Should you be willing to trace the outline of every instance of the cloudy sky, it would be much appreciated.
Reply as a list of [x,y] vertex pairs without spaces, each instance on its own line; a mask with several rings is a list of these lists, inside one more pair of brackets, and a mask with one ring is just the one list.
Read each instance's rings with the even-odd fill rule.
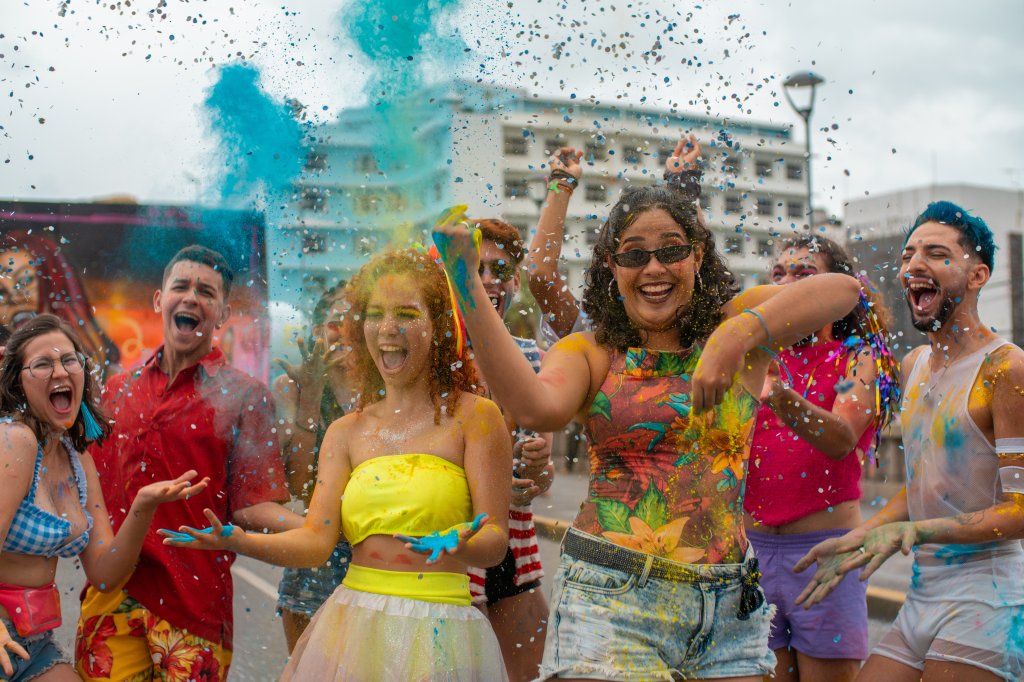
[[[816,202],[839,214],[847,198],[930,183],[962,182],[1013,188],[1024,188],[1024,94],[1018,84],[1024,71],[1024,12],[1015,0],[976,3],[807,0],[686,4],[661,0],[512,0],[447,0],[460,6],[438,29],[439,36],[458,30],[470,50],[459,69],[462,77],[515,86],[545,94],[647,104],[783,124],[799,123],[780,92],[786,74],[811,68],[825,77],[814,116]],[[275,97],[296,97],[322,120],[331,120],[342,107],[359,104],[365,68],[339,18],[341,4],[320,0],[45,0],[5,1],[0,20],[0,197],[32,199],[83,199],[127,193],[149,203],[196,201],[217,171],[215,148],[200,106],[213,77],[212,66],[243,58],[261,68],[265,86]]]

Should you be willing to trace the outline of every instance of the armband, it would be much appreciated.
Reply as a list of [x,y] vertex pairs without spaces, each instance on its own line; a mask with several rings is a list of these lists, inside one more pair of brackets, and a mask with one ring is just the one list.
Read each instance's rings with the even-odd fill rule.
[[1001,487],[1003,493],[1019,494],[1024,494],[1024,467],[1016,466],[1007,466],[999,468],[999,475]]
[[1019,437],[1015,438],[999,438],[995,440],[995,449],[996,455],[1000,457],[1005,456],[1020,455],[1024,456],[1024,438]]

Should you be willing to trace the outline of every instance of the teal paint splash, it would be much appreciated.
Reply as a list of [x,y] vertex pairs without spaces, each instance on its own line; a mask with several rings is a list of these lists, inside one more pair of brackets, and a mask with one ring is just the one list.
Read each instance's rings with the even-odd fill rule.
[[432,118],[424,114],[444,105],[425,94],[428,71],[433,71],[443,78],[451,78],[465,55],[467,45],[456,26],[445,27],[445,19],[461,5],[462,0],[352,0],[343,10],[340,16],[342,31],[349,36],[367,60],[368,78],[364,89],[370,110],[376,117],[374,151],[379,166],[384,171],[415,167],[419,162],[429,166],[433,160],[425,158],[425,149],[420,141],[422,123]]
[[221,205],[229,206],[252,202],[286,192],[302,170],[305,154],[303,146],[304,134],[302,126],[295,118],[291,104],[274,100],[261,86],[259,69],[249,64],[237,63],[219,67],[216,81],[206,94],[203,107],[211,129],[218,139],[219,168],[217,193]]

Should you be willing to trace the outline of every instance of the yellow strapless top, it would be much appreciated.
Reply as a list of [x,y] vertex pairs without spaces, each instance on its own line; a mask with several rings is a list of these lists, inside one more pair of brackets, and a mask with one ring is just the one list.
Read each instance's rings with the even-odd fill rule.
[[399,534],[422,536],[471,520],[473,516],[472,502],[464,469],[442,458],[427,454],[402,454],[372,458],[353,468],[342,498],[342,525],[345,537],[354,546],[370,535],[388,535]]

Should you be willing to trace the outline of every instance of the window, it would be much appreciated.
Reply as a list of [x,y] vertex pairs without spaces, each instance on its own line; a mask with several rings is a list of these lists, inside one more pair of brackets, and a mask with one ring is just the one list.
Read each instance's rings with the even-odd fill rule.
[[305,234],[302,239],[302,246],[301,248],[303,253],[319,253],[325,251],[325,242],[324,237],[316,234]]
[[326,209],[326,200],[329,195],[329,190],[325,190],[313,187],[307,187],[302,190],[299,200],[299,206],[300,210],[317,212],[324,212]]
[[735,174],[739,172],[741,164],[741,159],[737,156],[727,156],[723,163],[723,172],[728,173]]
[[401,190],[390,190],[384,194],[385,204],[389,213],[399,213],[404,212],[408,209],[406,196]]
[[525,197],[529,197],[529,188],[527,179],[517,178],[519,179],[509,179],[505,181],[505,188],[504,195],[508,198],[512,198],[521,196]]
[[307,155],[305,165],[305,169],[308,171],[321,171],[327,169],[327,155],[317,151],[310,151]]
[[742,203],[741,198],[737,195],[726,195],[725,200],[725,213],[739,213],[742,209]]
[[769,238],[762,238],[757,240],[757,256],[770,257],[773,252],[774,241]]
[[362,215],[377,213],[378,211],[379,199],[375,194],[369,191],[363,190],[353,194],[353,209],[354,213]]
[[711,209],[712,201],[710,193],[702,192],[699,200],[701,208],[706,211]]
[[376,160],[372,154],[362,154],[356,158],[355,165],[357,172],[362,173],[377,173],[379,170]]
[[607,151],[603,144],[596,142],[587,142],[585,146],[584,158],[588,160],[604,160],[607,156]]
[[724,252],[728,254],[742,254],[743,250],[743,237],[726,237],[724,240]]
[[674,148],[663,148],[658,151],[659,166],[664,166],[667,161],[673,154]]
[[377,236],[369,233],[362,233],[356,232],[354,235],[354,246],[357,253],[361,256],[370,256],[378,250],[378,240]]
[[607,201],[607,189],[605,186],[596,184],[587,184],[585,187],[585,200],[602,202]]
[[761,216],[772,216],[774,213],[772,202],[768,197],[759,197],[756,201],[757,214]]
[[796,218],[803,217],[804,213],[804,206],[802,202],[798,201],[789,201],[787,204],[787,216],[791,218]]
[[756,176],[770,176],[772,172],[772,162],[765,160],[756,160],[755,164],[756,172]]
[[557,138],[549,138],[545,140],[545,153],[549,155],[554,155],[562,146],[566,146],[566,143],[562,140],[556,137]]
[[526,155],[528,150],[527,138],[520,136],[522,135],[516,136],[509,135],[504,138],[504,153],[507,155],[514,155],[519,156]]
[[798,180],[802,178],[803,166],[801,162],[786,162],[786,171],[787,179],[792,180]]
[[641,148],[633,146],[625,146],[622,150],[622,155],[624,163],[632,165],[639,165],[642,161]]

